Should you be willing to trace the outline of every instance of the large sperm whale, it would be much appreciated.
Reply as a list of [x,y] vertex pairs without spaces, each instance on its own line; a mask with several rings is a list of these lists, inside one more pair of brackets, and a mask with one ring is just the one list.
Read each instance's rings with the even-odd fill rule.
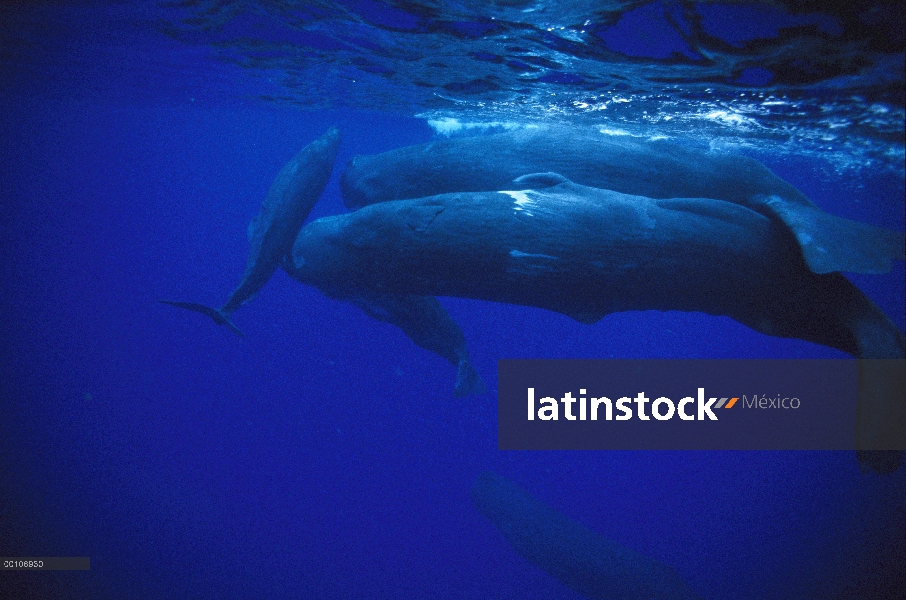
[[880,273],[889,271],[891,259],[904,260],[904,235],[831,215],[821,210],[803,194],[752,158],[702,150],[668,140],[604,134],[594,129],[542,126],[492,135],[450,139],[397,149],[377,155],[353,157],[340,179],[345,204],[352,209],[384,201],[425,197],[444,193],[504,190],[518,176],[539,172],[556,172],[579,184],[655,199],[685,197],[712,198],[742,205],[782,222],[794,235],[807,264],[814,273],[845,272]]
[[250,248],[244,275],[239,285],[219,310],[199,303],[160,300],[159,302],[202,313],[210,317],[219,325],[225,325],[239,335],[244,335],[230,320],[231,315],[241,306],[255,295],[265,285],[290,249],[307,216],[320,197],[330,177],[340,143],[340,133],[336,128],[332,128],[319,138],[306,146],[283,167],[272,184],[259,213],[250,224],[248,229]]
[[[303,228],[284,267],[298,281],[318,287],[329,296],[355,302],[362,297],[390,299],[449,296],[487,300],[549,309],[591,324],[610,313],[634,310],[681,310],[728,316],[764,334],[805,340],[838,349],[862,359],[904,359],[904,336],[873,302],[839,273],[816,274],[805,263],[796,238],[782,224],[740,204],[701,198],[653,199],[578,185],[556,174],[546,173],[520,177],[513,186],[530,189],[442,194],[418,199],[381,202],[348,214],[317,219]],[[890,402],[888,394],[859,395],[861,439],[865,450],[903,450],[899,427],[891,432],[886,423],[903,423],[906,402]],[[389,320],[405,330],[431,331],[431,314],[412,311]]]

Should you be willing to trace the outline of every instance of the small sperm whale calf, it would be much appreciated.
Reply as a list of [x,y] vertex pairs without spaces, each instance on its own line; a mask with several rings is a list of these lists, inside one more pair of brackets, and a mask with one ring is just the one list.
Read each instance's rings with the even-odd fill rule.
[[[454,296],[537,307],[562,313],[584,323],[594,323],[609,313],[637,310],[692,311],[730,317],[764,334],[812,341],[867,359],[903,359],[906,354],[903,334],[861,291],[839,273],[816,274],[805,262],[798,239],[782,224],[740,204],[705,198],[649,198],[578,185],[557,174],[545,173],[517,178],[513,189],[494,192],[465,192],[377,203],[348,214],[317,219],[303,228],[284,267],[298,281],[318,287],[329,296],[356,302],[361,298],[391,299],[438,296]],[[882,424],[902,419],[904,401],[892,403],[883,395],[860,397],[860,420],[869,429],[859,434],[869,450],[899,450],[896,438],[892,443],[871,441]],[[432,331],[430,311],[400,311],[387,319],[407,331]]]
[[255,295],[267,282],[289,251],[306,218],[321,195],[330,177],[340,143],[340,134],[336,128],[332,128],[322,136],[304,148],[284,166],[274,181],[258,215],[249,225],[250,248],[245,271],[241,282],[221,308],[217,309],[197,303],[162,300],[158,302],[202,313],[210,317],[219,325],[225,325],[242,337],[242,332],[231,322],[230,317],[236,310]]
[[541,126],[492,135],[450,139],[396,149],[378,155],[353,157],[340,179],[345,204],[353,209],[384,201],[417,198],[455,192],[492,191],[506,189],[518,176],[540,172],[556,172],[579,184],[655,199],[685,198],[711,198],[739,204],[783,223],[796,239],[807,266],[815,273],[843,272],[882,273],[890,269],[890,259],[904,259],[904,234],[830,215],[759,162],[751,158],[703,150],[664,139],[644,139],[626,135],[612,135],[588,128]]

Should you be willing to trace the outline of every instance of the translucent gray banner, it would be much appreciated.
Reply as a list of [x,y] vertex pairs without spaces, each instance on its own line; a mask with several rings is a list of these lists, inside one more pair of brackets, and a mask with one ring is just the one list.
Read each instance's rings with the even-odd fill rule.
[[682,360],[499,360],[498,448],[510,450],[583,450],[906,450],[906,360]]

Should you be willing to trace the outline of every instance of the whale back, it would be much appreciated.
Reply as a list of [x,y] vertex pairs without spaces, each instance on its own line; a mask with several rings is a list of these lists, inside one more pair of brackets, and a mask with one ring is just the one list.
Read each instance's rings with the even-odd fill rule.
[[712,198],[746,206],[780,222],[792,232],[810,269],[817,274],[838,271],[873,273],[888,272],[891,259],[904,259],[904,234],[829,215],[810,201],[805,195],[752,158],[704,150],[665,139],[648,139],[604,134],[597,130],[561,127],[537,127],[485,136],[450,139],[396,149],[382,154],[353,157],[340,179],[345,204],[353,209],[384,201],[424,197],[447,193],[503,190],[522,175],[555,172],[578,184],[656,199],[679,198]]

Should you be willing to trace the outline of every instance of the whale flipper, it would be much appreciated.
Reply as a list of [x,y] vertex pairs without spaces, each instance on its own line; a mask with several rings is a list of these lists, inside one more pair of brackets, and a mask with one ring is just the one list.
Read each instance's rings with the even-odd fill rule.
[[217,325],[225,325],[235,333],[241,337],[245,337],[244,333],[232,323],[226,314],[211,307],[199,303],[158,300],[160,303],[178,307],[197,312],[209,316]]
[[480,376],[471,364],[470,360],[467,356],[460,360],[457,366],[457,376],[454,391],[454,396],[459,397],[470,395],[482,395],[486,393],[486,388],[484,383]]
[[816,206],[790,202],[777,196],[762,197],[754,204],[763,206],[780,219],[795,235],[807,264],[814,273],[822,274],[836,271],[879,274],[889,271],[891,260],[903,260],[906,253],[906,238],[903,233],[885,229],[835,216],[821,210]]
[[457,368],[456,386],[453,394],[458,397],[475,394],[480,395],[485,393],[484,383],[471,364],[464,337],[461,329],[436,298],[429,296],[382,294],[370,294],[343,298],[363,309],[371,317],[397,326],[418,346],[435,353],[448,361]]
[[501,531],[516,551],[527,560],[578,593],[594,599],[617,598],[629,600],[691,600],[698,597],[672,567],[625,547],[583,526],[551,508],[509,481],[490,472],[483,472],[478,478],[471,491],[472,500],[481,513]]

